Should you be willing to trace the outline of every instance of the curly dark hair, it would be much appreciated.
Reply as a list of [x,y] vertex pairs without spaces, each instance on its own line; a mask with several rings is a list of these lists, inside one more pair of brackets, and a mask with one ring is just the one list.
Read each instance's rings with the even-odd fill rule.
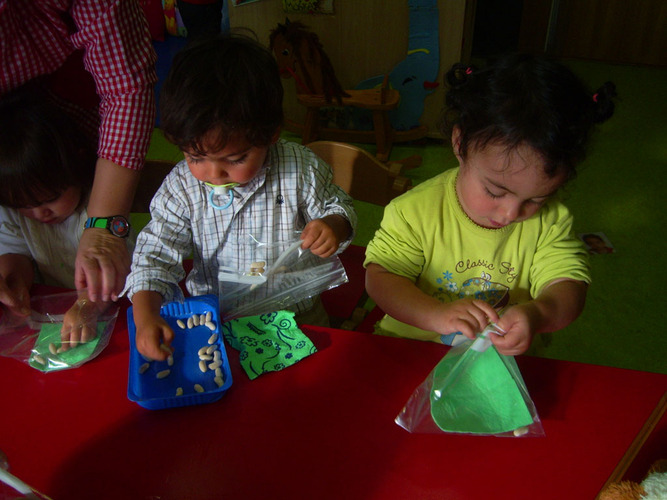
[[584,160],[590,133],[595,124],[603,122],[613,114],[614,106],[612,99],[616,94],[614,83],[608,82],[594,93],[567,67],[547,57],[513,53],[502,56],[482,69],[456,63],[446,75],[448,89],[441,124],[442,132],[449,136],[455,126],[460,130],[459,152],[464,158],[470,147],[481,148],[491,143],[505,144],[510,150],[524,144],[534,148],[545,160],[545,174],[552,176],[564,171],[569,179],[575,176],[577,164]]

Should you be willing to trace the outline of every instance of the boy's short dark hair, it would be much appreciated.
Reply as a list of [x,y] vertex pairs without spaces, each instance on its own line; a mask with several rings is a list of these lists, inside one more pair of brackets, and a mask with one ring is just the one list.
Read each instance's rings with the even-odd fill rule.
[[73,118],[49,100],[47,95],[35,86],[28,84],[0,98],[0,205],[16,208],[25,208],[38,206],[47,200],[58,196],[72,186],[82,188],[82,198],[90,190],[93,181],[97,156],[93,142],[80,129]]
[[283,123],[283,89],[277,64],[272,54],[256,40],[248,36],[236,33],[205,38],[191,43],[175,56],[172,66],[160,92],[160,125],[167,139],[184,150],[204,155],[207,144],[202,144],[205,137],[210,131],[218,134],[216,147],[224,147],[231,135],[240,134],[254,146],[269,146],[275,133]]

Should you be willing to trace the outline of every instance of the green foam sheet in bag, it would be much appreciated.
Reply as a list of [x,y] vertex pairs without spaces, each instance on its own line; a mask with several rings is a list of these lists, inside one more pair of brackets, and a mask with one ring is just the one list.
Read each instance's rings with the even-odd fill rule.
[[533,417],[522,392],[523,382],[514,358],[500,355],[487,337],[488,333],[492,329],[488,328],[465,350],[452,349],[439,363],[433,371],[433,386],[430,393],[431,416],[440,429],[447,432],[478,434],[501,434],[523,428],[533,423]]
[[[52,354],[49,347],[52,342],[57,348],[61,346],[61,333],[62,323],[43,323],[33,349],[29,362],[30,366],[43,371],[51,371],[68,368],[81,364],[93,355],[96,351],[99,342],[105,330],[107,323],[106,321],[101,321],[97,323],[97,329],[95,338],[86,343],[82,343],[74,347],[57,354]],[[40,362],[43,359],[45,363]]]

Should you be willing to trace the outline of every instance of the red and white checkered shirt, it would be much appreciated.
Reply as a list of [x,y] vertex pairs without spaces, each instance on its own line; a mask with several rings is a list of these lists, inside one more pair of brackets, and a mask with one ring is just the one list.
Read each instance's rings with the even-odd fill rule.
[[[155,69],[156,56],[151,41],[146,20],[137,0],[0,0],[0,94],[4,94],[37,77],[54,74],[77,49],[83,50],[83,64],[94,80],[99,102],[98,156],[132,169],[142,168],[155,121],[155,104],[154,85],[157,79]],[[66,82],[75,89],[79,82]]]

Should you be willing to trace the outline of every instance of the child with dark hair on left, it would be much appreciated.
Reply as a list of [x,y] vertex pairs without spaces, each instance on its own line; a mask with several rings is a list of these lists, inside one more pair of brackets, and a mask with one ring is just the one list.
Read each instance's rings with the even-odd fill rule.
[[[96,152],[90,138],[82,133],[72,118],[29,87],[24,87],[0,99],[0,303],[12,313],[22,316],[30,315],[30,290],[33,282],[74,289],[75,263],[78,245],[87,218],[86,203],[93,181]],[[92,339],[96,334],[95,319],[106,304],[89,302],[85,289],[79,292],[77,303],[65,315],[61,335],[64,349]]]

